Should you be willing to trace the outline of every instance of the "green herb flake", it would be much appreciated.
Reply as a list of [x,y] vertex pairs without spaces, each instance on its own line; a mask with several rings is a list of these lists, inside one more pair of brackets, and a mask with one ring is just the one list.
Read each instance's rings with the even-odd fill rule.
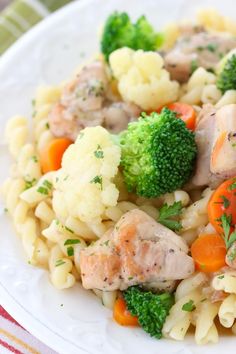
[[7,213],[8,211],[8,209],[6,208],[4,208],[4,212]]
[[53,186],[52,183],[47,180],[44,180],[43,183],[43,185],[49,189],[52,189]]
[[192,74],[197,70],[198,66],[198,64],[196,60],[192,60],[191,63],[191,74]]
[[48,195],[49,193],[48,189],[44,187],[41,186],[37,188],[37,192],[41,194]]
[[128,280],[132,280],[133,278],[133,276],[129,276],[128,279]]
[[31,103],[34,108],[36,104],[36,100],[34,99],[32,99]]
[[82,242],[78,239],[67,239],[64,243],[65,246],[70,245],[78,244]]
[[217,44],[213,43],[209,43],[206,47],[207,50],[213,53],[215,52],[217,48]]
[[223,195],[219,197],[223,200],[222,201],[223,205],[226,210],[230,205],[230,202],[228,198],[227,198]]
[[98,145],[97,148],[96,152],[95,150],[94,153],[95,157],[99,159],[105,158],[104,157],[104,155],[103,150],[102,150],[100,145]]
[[103,245],[108,246],[109,244],[109,240],[105,241]]
[[66,230],[71,233],[73,234],[75,232],[73,230],[66,226],[65,225],[65,230]]
[[216,278],[220,279],[223,279],[224,277],[224,275],[221,275]]
[[60,265],[66,264],[64,263],[66,262],[61,259],[60,259],[56,261],[55,267],[62,266]]
[[99,184],[100,184],[102,190],[102,176],[95,176],[90,182],[90,183]]
[[45,125],[46,129],[49,129],[50,127],[48,121]]
[[224,232],[222,236],[225,242],[227,250],[229,249],[236,240],[236,231],[233,231],[230,235],[230,230],[232,226],[231,224],[232,220],[232,215],[227,215],[224,213],[221,217],[220,219],[222,228],[223,228],[223,232]]
[[67,247],[67,255],[70,256],[74,256],[74,248],[72,246],[68,246],[70,247]]
[[34,161],[33,162],[37,163],[38,161],[38,160],[37,156],[33,156],[30,158]]
[[206,48],[203,46],[199,46],[196,48],[198,52],[199,50],[200,52],[204,50]]
[[187,312],[191,312],[195,310],[196,308],[196,307],[193,300],[190,300],[182,306],[182,310]]
[[229,185],[227,189],[230,191],[235,190],[236,188],[236,180],[234,177],[233,182],[230,186]]
[[37,180],[34,178],[31,180],[25,180],[25,190],[26,190],[32,187],[36,184]]
[[179,200],[179,202],[175,202],[174,204],[170,205],[165,204],[161,207],[159,211],[159,215],[158,222],[172,230],[178,231],[179,230],[183,227],[182,226],[180,222],[171,218],[181,215],[182,211],[182,204]]

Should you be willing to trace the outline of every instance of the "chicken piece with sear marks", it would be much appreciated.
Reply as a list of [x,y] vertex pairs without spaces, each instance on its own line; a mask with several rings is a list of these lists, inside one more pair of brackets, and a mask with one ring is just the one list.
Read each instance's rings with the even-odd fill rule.
[[80,258],[81,273],[83,286],[87,289],[97,289],[110,291],[119,289],[124,290],[130,286],[140,284],[147,286],[158,282],[163,291],[166,281],[166,287],[172,288],[175,280],[186,278],[194,272],[194,263],[192,258],[187,254],[188,248],[185,242],[177,235],[172,231],[157,222],[145,213],[137,209],[135,209],[122,216],[115,226],[113,230],[109,231],[101,238],[92,245],[81,251]]

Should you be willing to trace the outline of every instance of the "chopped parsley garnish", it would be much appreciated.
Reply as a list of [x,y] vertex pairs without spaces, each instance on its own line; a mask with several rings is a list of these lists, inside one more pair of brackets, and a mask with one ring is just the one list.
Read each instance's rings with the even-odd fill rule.
[[227,189],[230,191],[234,190],[235,188],[236,190],[236,179],[233,179],[233,183],[229,186],[228,187]]
[[39,188],[38,186],[37,192],[42,193],[40,194],[48,195],[53,186],[52,183],[47,180],[44,180],[41,186]]
[[159,211],[159,215],[158,222],[172,230],[176,230],[177,231],[181,229],[182,227],[181,223],[178,221],[171,218],[179,216],[182,212],[182,204],[179,200],[179,202],[175,202],[174,204],[170,205],[165,204],[161,207]]
[[74,254],[74,248],[72,246],[68,246],[70,247],[67,247],[67,255],[69,256],[73,256]]
[[191,63],[191,74],[192,74],[197,70],[198,66],[198,64],[196,60],[192,60]]
[[78,244],[82,242],[78,239],[67,239],[64,243],[65,246],[68,245]]
[[71,233],[74,233],[74,231],[68,227],[66,226],[65,225],[65,230],[66,230]]
[[100,184],[102,190],[102,176],[98,176],[98,175],[94,177],[90,182],[90,183],[99,184]]
[[216,202],[213,204],[222,204],[226,210],[230,205],[230,202],[228,198],[223,195],[218,198],[220,198],[223,200],[220,202]]
[[102,150],[100,145],[98,145],[97,148],[96,152],[95,150],[94,153],[95,157],[99,159],[105,158],[104,157],[104,155],[103,150]]
[[223,200],[223,205],[225,209],[229,207],[230,206],[230,202],[228,198],[227,198],[223,195],[219,197]]
[[221,275],[216,278],[220,279],[223,279],[224,277],[224,275]]
[[49,128],[49,124],[48,121],[45,125],[48,130],[50,127]]
[[32,180],[25,180],[25,190],[26,190],[34,186],[37,181],[34,177]]
[[41,194],[48,195],[49,193],[48,189],[44,187],[40,186],[39,188],[38,186],[37,192]]
[[53,187],[52,183],[47,180],[44,180],[43,185],[47,187],[48,189],[52,189],[52,185]]
[[104,88],[103,82],[100,80],[94,80],[93,84],[89,87],[88,92],[88,94],[92,94],[96,97],[100,97],[99,96],[103,95],[104,91],[105,91]]
[[225,242],[226,248],[229,249],[236,240],[236,231],[234,231],[230,234],[231,225],[232,219],[232,215],[227,215],[224,213],[221,217],[220,219],[222,227],[224,232],[223,235],[222,235]]
[[66,262],[61,259],[60,259],[56,261],[55,267],[62,266],[60,265],[66,264],[64,263]]
[[209,43],[206,47],[207,51],[208,49],[209,51],[214,53],[215,52],[217,48],[217,44],[213,43]]
[[196,308],[196,307],[193,300],[190,300],[182,306],[182,310],[187,312],[191,312],[195,310]]
[[107,246],[109,245],[109,240],[108,240],[104,242],[104,245]]
[[8,209],[6,208],[4,208],[4,212],[7,213],[8,211]]
[[38,161],[38,160],[37,156],[32,156],[31,158],[36,164]]
[[128,279],[128,280],[132,280],[133,278],[133,276],[129,276]]
[[33,107],[36,105],[36,100],[34,99],[33,98],[31,102]]

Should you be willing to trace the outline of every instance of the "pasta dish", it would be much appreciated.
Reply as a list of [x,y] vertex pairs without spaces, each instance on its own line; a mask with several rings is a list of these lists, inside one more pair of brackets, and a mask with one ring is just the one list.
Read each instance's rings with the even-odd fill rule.
[[57,86],[39,88],[32,102],[32,118],[16,115],[7,122],[5,134],[10,153],[13,158],[10,174],[1,189],[5,204],[6,215],[9,215],[20,238],[29,264],[47,269],[52,283],[57,289],[69,289],[78,281],[101,300],[102,304],[112,310],[114,320],[122,326],[141,326],[150,336],[159,339],[163,337],[182,341],[193,326],[196,344],[216,343],[223,327],[236,335],[236,70],[236,22],[212,10],[200,10],[194,23],[185,22],[171,23],[158,32],[143,15],[133,23],[127,13],[114,12],[105,20],[100,39],[100,53],[86,61],[68,80]]

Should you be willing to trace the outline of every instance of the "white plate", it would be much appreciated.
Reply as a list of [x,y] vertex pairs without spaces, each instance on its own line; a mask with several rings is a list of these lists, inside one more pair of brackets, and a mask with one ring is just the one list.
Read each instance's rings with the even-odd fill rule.
[[[49,346],[62,354],[126,354],[130,353],[143,354],[191,354],[217,354],[224,350],[233,354],[236,340],[232,337],[222,337],[216,346],[197,347],[191,337],[182,343],[164,340],[159,341],[152,339],[141,330],[120,327],[113,322],[111,312],[104,308],[93,294],[84,290],[78,285],[72,289],[63,291],[56,291],[49,282],[48,275],[45,271],[32,267],[26,263],[20,242],[17,238],[10,222],[1,207],[0,220],[0,301],[7,311],[29,331]],[[11,115],[18,113],[30,115],[31,101],[34,95],[35,88],[40,84],[55,84],[68,77],[83,59],[93,54],[98,48],[97,30],[107,16],[115,9],[128,11],[134,18],[144,13],[159,29],[165,22],[192,15],[197,7],[217,6],[222,12],[230,15],[235,5],[235,0],[214,1],[206,0],[144,0],[80,0],[64,8],[34,28],[12,47],[0,60],[0,183],[7,176],[10,159],[3,142],[3,128],[6,121]]]

